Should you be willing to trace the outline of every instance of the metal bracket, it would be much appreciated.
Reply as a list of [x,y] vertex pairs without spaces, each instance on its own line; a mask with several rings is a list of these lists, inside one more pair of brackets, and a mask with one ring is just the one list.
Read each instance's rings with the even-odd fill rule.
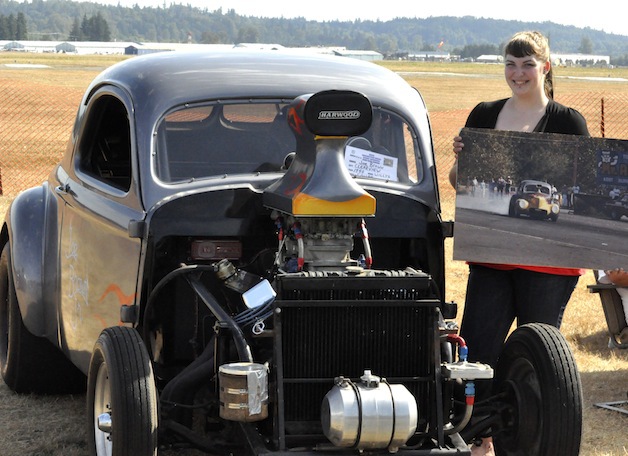
[[454,234],[454,221],[452,220],[448,220],[450,221],[445,221],[441,222],[441,225],[443,233],[443,237],[446,238],[452,238]]
[[594,405],[598,407],[603,408],[621,413],[628,415],[628,400],[624,400],[620,401],[596,403]]

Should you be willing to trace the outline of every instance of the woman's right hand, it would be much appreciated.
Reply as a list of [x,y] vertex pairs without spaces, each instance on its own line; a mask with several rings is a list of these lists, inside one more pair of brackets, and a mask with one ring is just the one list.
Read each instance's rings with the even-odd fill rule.
[[458,135],[453,138],[453,150],[455,155],[455,159],[453,165],[450,170],[448,175],[449,181],[452,187],[456,188],[457,183],[457,165],[458,153],[463,149],[464,145],[462,142],[462,137]]

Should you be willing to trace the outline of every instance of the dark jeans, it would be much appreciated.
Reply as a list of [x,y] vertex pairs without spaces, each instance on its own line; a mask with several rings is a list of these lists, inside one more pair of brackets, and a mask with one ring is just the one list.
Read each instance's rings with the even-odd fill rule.
[[579,276],[566,276],[547,274],[520,269],[505,271],[470,264],[470,273],[467,288],[465,305],[460,334],[467,341],[469,361],[479,361],[495,367],[499,354],[513,322],[516,318],[518,326],[534,322],[547,323],[559,328],[565,308],[578,281]]

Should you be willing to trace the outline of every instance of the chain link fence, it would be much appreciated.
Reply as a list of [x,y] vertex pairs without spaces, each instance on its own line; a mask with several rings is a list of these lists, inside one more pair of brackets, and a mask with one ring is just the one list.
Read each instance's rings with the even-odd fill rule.
[[[77,108],[83,93],[83,89],[56,87],[52,92],[48,86],[38,88],[36,81],[0,80],[0,198],[10,200],[22,190],[39,184],[45,180],[66,149]],[[584,92],[557,97],[557,101],[578,110],[585,116],[592,136],[621,139],[628,139],[628,93],[616,92]],[[464,124],[469,112],[469,108],[451,111],[438,111],[430,113],[441,197],[444,218],[453,218],[455,194],[448,182],[448,172],[453,162],[452,139]]]
[[0,80],[0,195],[9,198],[15,197],[21,190],[41,184],[62,156],[67,146],[77,108],[83,94],[83,90],[59,87],[51,90],[47,87],[43,90],[38,90],[41,86],[13,80]]

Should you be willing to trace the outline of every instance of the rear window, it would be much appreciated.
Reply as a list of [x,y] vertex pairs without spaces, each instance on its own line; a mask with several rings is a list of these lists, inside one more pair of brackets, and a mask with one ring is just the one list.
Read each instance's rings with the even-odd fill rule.
[[[163,182],[174,183],[234,174],[285,172],[286,158],[296,150],[295,138],[287,123],[287,103],[271,101],[259,102],[242,101],[236,102],[186,106],[168,113],[160,122],[155,140],[156,157],[155,164],[157,175]],[[345,163],[350,173],[355,177],[409,183],[421,181],[422,171],[418,159],[416,135],[407,123],[400,117],[388,111],[375,109],[373,123],[369,131],[359,137],[348,138],[345,148]]]

